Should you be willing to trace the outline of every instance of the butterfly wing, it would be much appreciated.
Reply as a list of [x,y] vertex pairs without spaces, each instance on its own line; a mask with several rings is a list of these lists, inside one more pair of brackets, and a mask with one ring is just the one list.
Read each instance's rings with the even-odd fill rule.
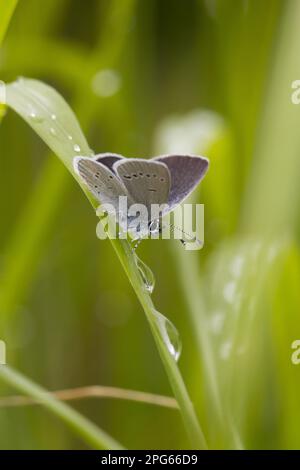
[[143,204],[147,209],[150,217],[151,212],[151,204],[167,204],[170,190],[171,182],[170,174],[168,168],[164,163],[157,161],[142,159],[137,159],[126,159],[117,161],[112,167],[126,188],[134,203]]
[[150,161],[157,161],[163,163],[168,167],[171,177],[171,186],[168,201],[169,211],[173,209],[185,199],[195,188],[200,182],[204,176],[208,168],[209,163],[207,159],[203,157],[190,155],[168,155],[157,157]]
[[119,213],[119,196],[128,196],[128,194],[125,187],[119,179],[108,167],[92,158],[84,157],[76,157],[74,160],[74,168],[77,173],[91,192],[99,202],[101,204],[111,204],[114,208],[117,214]]
[[113,167],[114,163],[122,159],[124,159],[124,157],[118,154],[104,153],[103,153],[95,156],[94,159],[95,160],[104,165],[108,168],[113,172]]

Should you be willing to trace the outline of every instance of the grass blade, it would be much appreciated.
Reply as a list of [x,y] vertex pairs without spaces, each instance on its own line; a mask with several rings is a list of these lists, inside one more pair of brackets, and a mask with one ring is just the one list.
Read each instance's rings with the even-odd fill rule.
[[122,449],[123,447],[111,437],[76,411],[64,403],[58,400],[50,393],[26,377],[10,367],[6,365],[4,366],[0,366],[0,376],[1,380],[14,388],[36,400],[55,415],[59,417],[77,434],[82,437],[87,444],[96,449]]

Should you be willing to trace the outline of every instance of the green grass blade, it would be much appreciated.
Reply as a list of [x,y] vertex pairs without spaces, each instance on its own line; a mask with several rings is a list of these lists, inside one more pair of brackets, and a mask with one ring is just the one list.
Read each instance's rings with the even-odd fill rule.
[[72,158],[77,155],[83,155],[90,156],[92,153],[82,132],[74,113],[62,97],[51,87],[36,80],[20,79],[12,84],[7,85],[6,95],[7,105],[16,111],[35,131],[46,143],[56,155],[58,155],[65,165],[72,171]]
[[46,408],[61,419],[78,435],[90,446],[95,449],[124,449],[121,445],[106,433],[76,411],[64,403],[56,399],[49,393],[41,387],[26,377],[5,364],[0,367],[0,379],[7,384],[13,387],[22,393],[31,397],[38,401]]

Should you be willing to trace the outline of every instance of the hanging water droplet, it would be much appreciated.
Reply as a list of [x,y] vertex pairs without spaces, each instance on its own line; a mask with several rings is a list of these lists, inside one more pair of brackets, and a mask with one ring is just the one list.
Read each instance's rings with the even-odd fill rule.
[[73,148],[75,152],[80,152],[80,150],[81,150],[79,145],[77,144],[75,144]]
[[149,267],[136,255],[135,256],[136,264],[141,275],[144,285],[145,290],[149,293],[152,294],[155,284],[155,278],[153,273]]
[[157,324],[160,331],[165,344],[167,347],[172,357],[176,360],[177,362],[180,356],[182,348],[182,343],[178,331],[171,321],[159,312],[155,310],[153,312],[156,318]]

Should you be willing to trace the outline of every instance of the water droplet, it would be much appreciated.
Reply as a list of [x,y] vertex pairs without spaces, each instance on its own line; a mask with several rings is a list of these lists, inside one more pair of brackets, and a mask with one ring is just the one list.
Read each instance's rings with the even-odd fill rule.
[[159,312],[155,310],[153,312],[155,316],[157,321],[157,325],[161,333],[163,339],[172,357],[176,360],[177,362],[180,356],[182,348],[182,343],[178,331],[171,321]]
[[56,134],[56,130],[55,129],[51,127],[50,129],[50,133],[54,136],[58,135]]
[[71,142],[73,139],[74,138],[70,135],[68,135],[68,138]]
[[43,121],[44,120],[42,116],[38,115],[35,111],[30,111],[29,115],[30,119],[38,123]]
[[152,294],[155,284],[155,278],[153,273],[149,267],[135,254],[136,265],[137,265],[139,271],[143,281],[145,290],[149,293]]
[[77,144],[75,144],[73,148],[75,152],[80,152],[80,150],[81,150],[79,145]]
[[58,117],[54,114],[52,114],[51,117],[52,120],[56,120],[57,118]]

